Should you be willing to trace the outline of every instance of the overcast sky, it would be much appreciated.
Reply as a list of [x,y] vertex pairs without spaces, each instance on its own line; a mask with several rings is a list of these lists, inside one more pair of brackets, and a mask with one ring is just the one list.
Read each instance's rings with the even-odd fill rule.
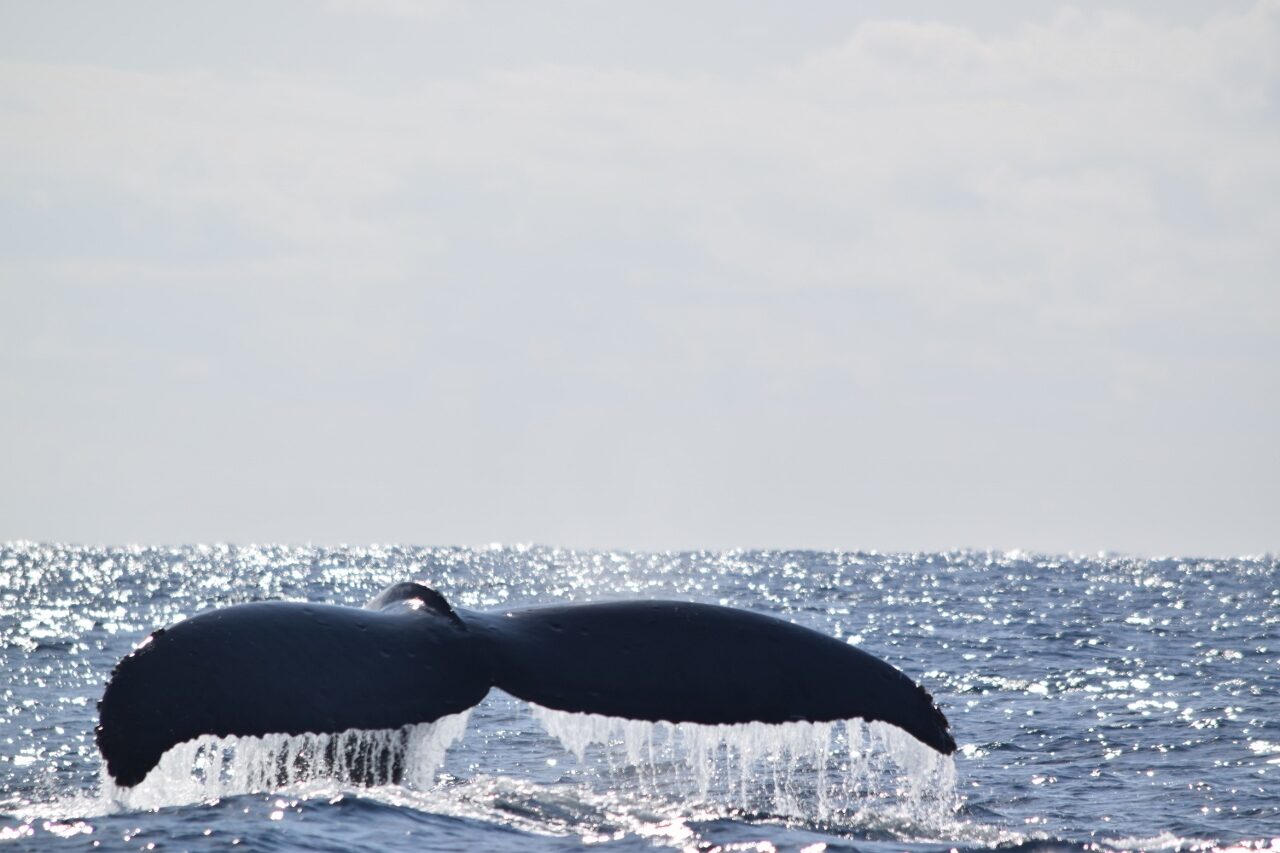
[[346,0],[340,3],[2,3],[0,23],[0,538],[106,543],[266,542],[462,544],[517,543],[632,549],[771,547],[909,550],[962,547],[1160,554],[1249,554],[1280,547],[1280,3],[1010,4],[792,2],[470,3]]

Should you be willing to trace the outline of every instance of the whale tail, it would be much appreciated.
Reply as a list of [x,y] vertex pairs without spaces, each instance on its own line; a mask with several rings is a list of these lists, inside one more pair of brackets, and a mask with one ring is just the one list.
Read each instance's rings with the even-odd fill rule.
[[698,603],[649,601],[534,608],[496,615],[478,614],[468,617],[468,624],[495,633],[495,685],[522,699],[559,710],[654,721],[730,724],[753,722],[825,721],[855,718],[894,724],[942,754],[956,750],[947,721],[928,693],[895,667],[849,644],[792,623],[751,612]]
[[170,747],[200,736],[330,733],[353,729],[388,729],[428,722],[475,706],[493,686],[549,708],[643,720],[716,724],[860,718],[894,724],[944,755],[956,750],[945,718],[926,692],[893,666],[852,646],[803,627],[748,611],[684,602],[621,602],[483,612],[455,610],[435,591],[416,583],[395,584],[363,609],[291,602],[259,602],[208,612],[153,633],[115,668],[99,705],[97,741],[111,776],[125,788],[140,783]]

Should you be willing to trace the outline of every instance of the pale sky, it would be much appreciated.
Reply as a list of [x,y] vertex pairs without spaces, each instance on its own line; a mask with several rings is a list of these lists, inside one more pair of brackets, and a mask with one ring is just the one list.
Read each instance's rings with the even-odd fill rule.
[[108,544],[209,542],[518,544],[646,550],[737,547],[929,550],[957,547],[1217,556],[1280,550],[1280,2],[1191,4],[591,2],[9,3],[0,14],[0,538]]

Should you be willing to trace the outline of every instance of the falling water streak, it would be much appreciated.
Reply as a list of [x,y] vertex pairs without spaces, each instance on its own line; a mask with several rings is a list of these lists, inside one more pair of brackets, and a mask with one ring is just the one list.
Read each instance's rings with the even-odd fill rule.
[[[650,723],[598,715],[569,713],[532,705],[533,716],[586,768],[610,779],[627,770],[653,794],[679,801],[692,795],[704,804],[824,821],[874,808],[878,816],[921,827],[939,827],[952,821],[958,806],[955,767],[952,758],[940,755],[893,726],[853,719],[841,722],[748,723],[729,725]],[[657,779],[663,779],[663,790],[657,790]]]
[[317,780],[357,781],[369,785],[404,784],[419,788],[430,787],[449,747],[464,735],[470,711],[466,711],[428,723],[387,730],[349,730],[334,734],[268,735],[261,737],[202,737],[174,746],[140,785],[122,789],[103,770],[100,797],[116,809],[141,810],[211,801],[224,797],[279,789]]

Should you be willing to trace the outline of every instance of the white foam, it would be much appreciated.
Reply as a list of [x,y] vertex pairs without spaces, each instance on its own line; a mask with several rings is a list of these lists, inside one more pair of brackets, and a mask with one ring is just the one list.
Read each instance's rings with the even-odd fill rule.
[[533,705],[533,716],[578,759],[585,772],[604,778],[622,777],[656,795],[684,800],[693,797],[705,804],[825,820],[839,814],[852,815],[873,808],[880,817],[890,816],[901,822],[936,825],[953,817],[957,804],[954,761],[930,749],[896,727],[853,719],[839,722],[717,725],[653,723],[602,716],[568,713]]
[[425,788],[431,785],[449,747],[464,735],[470,711],[466,711],[431,722],[388,730],[350,730],[333,734],[269,735],[262,737],[201,737],[170,748],[143,782],[132,788],[119,788],[103,770],[101,795],[116,806],[134,810],[212,801],[226,796],[275,790],[321,780],[360,780],[363,784],[384,785],[396,783]]

